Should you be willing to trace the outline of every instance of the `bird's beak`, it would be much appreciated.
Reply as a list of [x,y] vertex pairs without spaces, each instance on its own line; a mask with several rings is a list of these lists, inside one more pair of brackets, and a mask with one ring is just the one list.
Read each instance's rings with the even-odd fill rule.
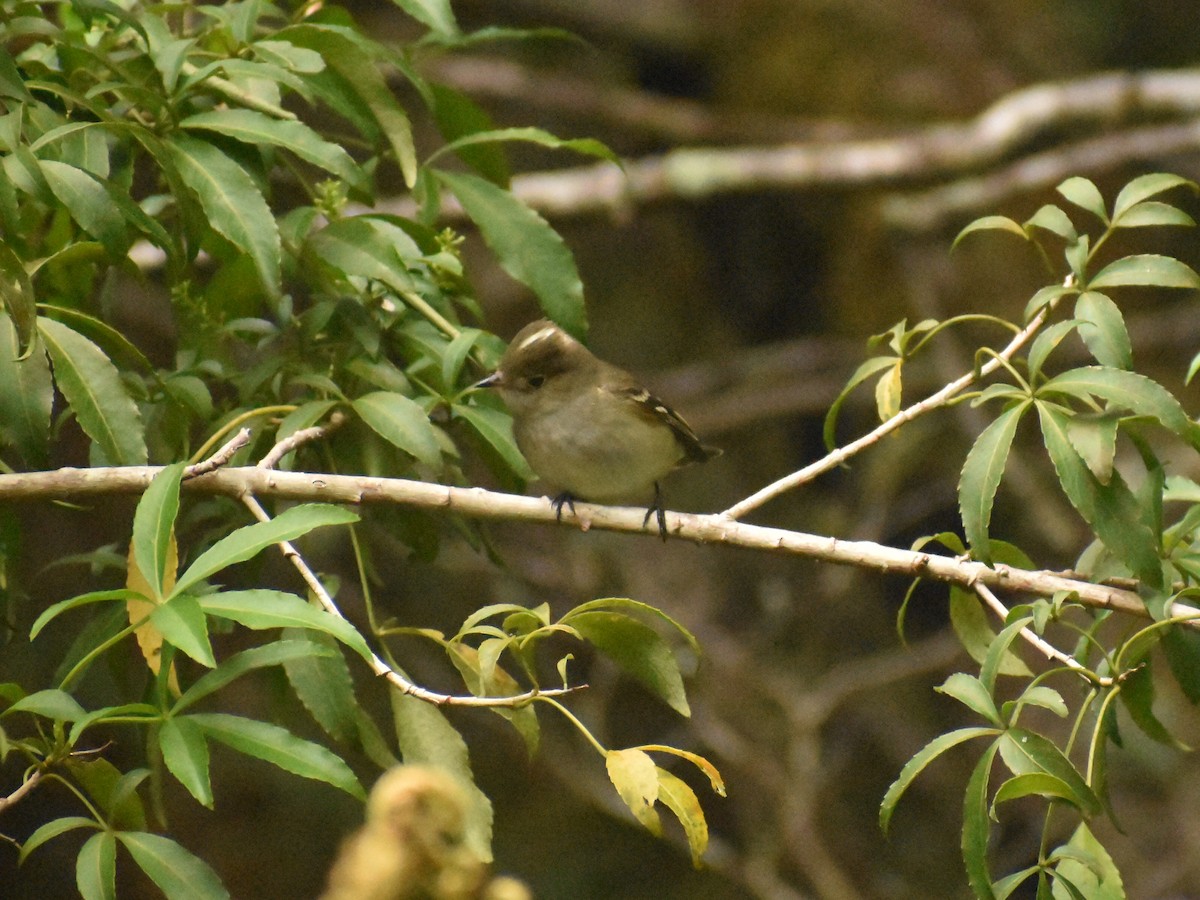
[[475,388],[490,388],[503,386],[504,382],[502,372],[497,370],[474,385]]

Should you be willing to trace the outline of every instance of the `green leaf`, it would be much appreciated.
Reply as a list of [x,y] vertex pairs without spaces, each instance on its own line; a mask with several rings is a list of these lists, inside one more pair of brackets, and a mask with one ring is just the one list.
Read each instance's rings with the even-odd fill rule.
[[21,698],[0,713],[0,718],[15,712],[25,712],[57,721],[69,722],[85,716],[85,711],[71,695],[56,689],[44,689]]
[[826,448],[832,451],[836,446],[836,422],[842,406],[852,391],[859,385],[881,370],[895,365],[898,361],[895,356],[870,357],[859,365],[834,401],[825,417],[823,432]]
[[515,475],[525,481],[532,481],[536,476],[518,449],[513,436],[511,416],[501,411],[481,406],[470,406],[463,404],[453,404],[452,414],[464,421],[488,444]]
[[991,769],[999,742],[994,742],[988,748],[975,766],[966,788],[964,798],[964,813],[961,846],[969,883],[978,900],[994,900],[987,858],[990,829],[988,801],[988,786]]
[[1167,629],[1163,635],[1161,644],[1172,673],[1186,696],[1194,704],[1200,703],[1200,636],[1194,628],[1176,626]]
[[345,659],[333,638],[324,633],[289,629],[284,631],[285,638],[305,638],[281,641],[272,646],[287,644],[299,646],[307,645],[307,652],[292,654],[282,661],[289,682],[300,701],[326,733],[339,742],[351,744],[358,735],[358,703],[351,674]]
[[442,464],[440,443],[424,409],[413,400],[399,393],[384,391],[377,391],[356,399],[352,403],[354,410],[370,428],[390,443],[404,451],[431,468],[440,471]]
[[682,637],[696,654],[700,654],[701,648],[697,639],[683,624],[660,609],[650,604],[623,597],[607,597],[585,602],[575,607],[562,618],[561,624],[573,624],[572,617],[578,613],[600,610],[642,614],[668,625]]
[[[1110,855],[1094,836],[1085,823],[1079,823],[1067,844],[1054,850],[1050,857],[1059,859],[1055,871],[1056,875],[1069,879],[1088,900],[1125,900],[1126,896],[1120,873]],[[1060,890],[1060,883],[1056,881],[1053,892],[1054,900],[1068,900],[1069,895],[1066,890]]]
[[573,256],[562,239],[538,213],[523,204],[510,193],[477,176],[465,173],[451,173],[438,170],[436,177],[454,193],[466,213],[479,228],[486,242],[496,254],[500,264],[508,274],[532,289],[543,311],[566,331],[580,339],[586,335],[587,326],[582,283]]
[[414,290],[415,283],[406,266],[406,260],[420,255],[419,248],[407,233],[388,222],[368,215],[339,219],[312,233],[305,243],[304,252],[307,258],[314,259],[331,268],[342,278],[365,278],[380,282],[399,295]]
[[263,288],[269,297],[278,296],[280,289],[281,245],[275,219],[266,201],[252,178],[241,166],[212,144],[178,132],[166,146],[181,179],[195,195],[206,215],[209,226],[249,256],[253,262]]
[[94,819],[80,817],[61,817],[50,821],[36,829],[24,842],[21,846],[17,862],[22,862],[36,849],[53,838],[72,830],[80,828],[95,828],[99,827]]
[[460,33],[449,0],[391,0],[394,4],[413,18],[435,31],[447,37],[454,37]]
[[209,752],[203,729],[186,716],[172,716],[164,721],[158,731],[158,744],[166,767],[197,801],[210,810],[214,804],[209,771]]
[[245,650],[227,658],[216,668],[200,677],[172,706],[171,715],[178,715],[181,711],[224,687],[241,676],[261,668],[289,663],[298,659],[336,656],[336,650],[307,639],[285,639]]
[[1153,173],[1137,177],[1130,182],[1119,192],[1114,205],[1114,220],[1120,217],[1127,209],[1143,201],[1179,186],[1187,186],[1196,191],[1196,183],[1177,175],[1161,173]]
[[1041,685],[1035,685],[1023,691],[1017,702],[1026,705],[1037,706],[1049,710],[1062,719],[1067,716],[1069,711],[1065,702],[1059,692],[1047,686]]
[[84,732],[89,728],[98,723],[104,722],[110,719],[136,717],[143,719],[148,725],[161,719],[160,710],[156,707],[146,703],[137,702],[105,707],[92,710],[75,720],[68,735],[68,743],[73,746],[77,745]]
[[1003,724],[992,696],[979,679],[966,673],[958,672],[951,674],[942,685],[934,689],[957,700],[975,712],[997,725]]
[[141,869],[168,897],[186,897],[190,900],[226,900],[230,896],[213,870],[203,861],[170,839],[149,832],[116,832],[116,837],[130,854]]
[[1074,316],[1080,322],[1079,334],[1092,354],[1101,365],[1119,369],[1131,369],[1133,364],[1131,341],[1120,309],[1108,296],[1090,289],[1081,294],[1076,301]]
[[296,775],[329,784],[359,799],[365,799],[365,793],[351,769],[342,759],[323,746],[297,737],[285,729],[273,724],[221,713],[198,713],[189,715],[187,719],[199,727],[209,738],[217,740],[246,755],[261,759]]
[[116,854],[116,840],[114,834],[107,832],[100,832],[89,838],[80,849],[76,862],[76,883],[83,900],[116,900],[115,874]]
[[200,606],[206,614],[229,619],[254,630],[294,627],[312,629],[328,634],[345,644],[369,662],[373,656],[361,634],[347,621],[310,604],[294,594],[264,589],[252,589],[240,591],[227,591],[205,595],[199,598]]
[[49,188],[81,227],[103,245],[110,255],[117,256],[123,254],[129,243],[125,221],[104,186],[93,174],[65,163],[41,158],[38,162]]
[[475,784],[470,764],[467,745],[457,730],[450,724],[441,710],[431,704],[404,694],[393,687],[390,691],[396,735],[403,760],[406,764],[426,764],[446,772],[458,782],[469,798],[467,813],[466,844],[484,863],[492,860],[491,846],[493,813],[490,800]]
[[1039,228],[1055,234],[1069,242],[1076,241],[1078,234],[1074,225],[1065,212],[1057,206],[1050,204],[1045,204],[1033,216],[1024,223],[1024,229]]
[[1066,787],[1070,795],[1067,799],[1089,816],[1102,813],[1102,805],[1096,794],[1061,750],[1045,737],[1022,728],[1014,727],[1005,732],[997,743],[1004,762],[1015,775],[1045,773],[1055,777]]
[[981,433],[965,459],[958,485],[959,505],[966,537],[976,557],[984,561],[990,561],[988,531],[995,495],[1001,481],[1015,434],[1021,418],[1029,407],[1029,401],[1023,401],[1004,412]]
[[1194,227],[1196,223],[1192,217],[1182,210],[1172,205],[1156,201],[1143,201],[1128,208],[1113,225],[1117,227],[1150,227],[1173,226]]
[[1160,743],[1184,751],[1190,749],[1187,745],[1177,739],[1153,712],[1155,693],[1152,669],[1147,660],[1141,667],[1128,673],[1121,683],[1119,698],[1133,721],[1147,736]]
[[526,142],[553,149],[565,149],[591,156],[620,165],[620,159],[603,143],[594,139],[562,139],[543,129],[532,127],[513,127],[473,132],[456,139],[437,151],[435,157],[444,152],[457,151],[463,148],[491,143]]
[[1069,786],[1059,778],[1044,772],[1032,772],[1012,777],[1004,782],[993,797],[992,806],[993,811],[1001,803],[1028,796],[1039,796],[1049,799],[1063,800],[1075,804],[1075,797]]
[[1098,366],[1088,366],[1065,371],[1044,384],[1039,392],[1058,392],[1077,397],[1096,396],[1135,413],[1153,418],[1164,427],[1186,440],[1195,442],[1194,427],[1183,408],[1171,393],[1151,379],[1138,373]]
[[[981,663],[986,659],[988,651],[996,636],[988,624],[988,619],[977,596],[973,593],[958,587],[950,587],[950,613],[951,623],[964,648],[975,661]],[[1010,651],[1002,657],[1000,674],[1022,677],[1031,677],[1032,673],[1020,657]]]
[[1108,484],[1101,484],[1083,462],[1071,444],[1068,429],[1069,417],[1046,404],[1038,402],[1038,409],[1044,441],[1064,492],[1072,504],[1107,548],[1137,576],[1152,586],[1161,585],[1162,575],[1159,561],[1157,538],[1145,523],[1135,499],[1118,472],[1114,470]]
[[1071,203],[1093,214],[1105,224],[1109,224],[1105,203],[1099,190],[1093,182],[1086,178],[1076,176],[1067,179],[1058,185],[1056,191]]
[[53,604],[42,612],[35,621],[30,631],[30,640],[35,639],[42,629],[63,612],[96,602],[123,601],[129,598],[133,593],[126,589],[114,589],[105,591],[98,591],[81,595]]
[[881,830],[886,834],[896,806],[904,793],[919,774],[940,755],[959,744],[978,737],[998,735],[997,729],[981,727],[970,727],[956,730],[936,737],[927,744],[905,764],[896,780],[889,787],[881,803],[879,819]]
[[347,524],[358,521],[359,517],[350,510],[329,504],[309,503],[289,508],[271,520],[242,527],[220,540],[197,558],[179,578],[172,595],[181,594],[223,569],[251,558],[267,547],[282,541],[291,541],[318,527]]
[[173,596],[165,602],[155,607],[150,616],[150,621],[162,634],[163,638],[201,664],[210,668],[214,667],[216,663],[208,636],[206,618],[197,599],[189,595],[182,594]]
[[216,111],[205,111],[186,117],[178,123],[178,128],[216,132],[249,144],[280,147],[340,178],[353,187],[362,186],[366,177],[364,172],[341,146],[324,140],[319,133],[300,121],[277,119],[257,111],[245,109],[227,109]]
[[168,559],[173,555],[171,546],[175,520],[179,509],[179,489],[185,465],[178,462],[163,469],[156,475],[138,503],[133,522],[132,547],[137,566],[154,592],[150,599],[158,601],[164,597],[163,585],[176,573],[167,571]]
[[[489,114],[465,93],[443,84],[429,83],[431,109],[440,132],[446,140],[452,142],[467,135],[495,130],[495,123]],[[493,144],[482,144],[457,148],[454,152],[470,168],[497,185],[508,186],[511,174],[503,146]],[[429,169],[422,169],[424,175]]]
[[1013,654],[1009,648],[1018,637],[1021,631],[1031,623],[1033,617],[1025,616],[1010,622],[1004,627],[990,644],[981,665],[979,679],[990,696],[995,692],[997,676],[1005,673],[1004,669]]
[[568,624],[627,672],[660,697],[681,715],[688,716],[690,711],[677,661],[668,644],[654,629],[639,621],[621,613],[600,611],[575,612],[562,624]]
[[979,231],[990,230],[997,230],[1014,234],[1025,240],[1029,240],[1028,235],[1019,223],[1005,216],[993,215],[976,219],[961,230],[955,238],[952,244],[952,248],[956,247],[962,239],[968,235]]
[[1109,264],[1091,279],[1088,286],[1092,291],[1104,288],[1130,286],[1200,289],[1200,276],[1188,265],[1171,257],[1153,254],[1141,254],[1124,257]]
[[56,383],[84,431],[95,442],[109,462],[115,465],[144,465],[147,461],[147,452],[140,412],[128,393],[115,366],[95,344],[75,331],[49,318],[38,317],[39,331],[53,364]]
[[105,758],[84,759],[71,757],[63,763],[74,780],[87,792],[112,828],[142,829],[146,827],[146,816],[144,807],[136,789],[150,773],[148,769],[135,769],[124,774]]
[[[15,448],[28,463],[38,464],[45,460],[50,431],[53,391],[50,368],[45,351],[30,344],[31,334],[21,338],[11,317],[0,309],[0,445]],[[6,277],[0,271],[0,303],[7,305],[8,301],[2,287]]]
[[1080,414],[1067,419],[1067,434],[1071,444],[1100,484],[1108,484],[1112,477],[1119,421],[1116,415],[1107,413],[1096,415]]

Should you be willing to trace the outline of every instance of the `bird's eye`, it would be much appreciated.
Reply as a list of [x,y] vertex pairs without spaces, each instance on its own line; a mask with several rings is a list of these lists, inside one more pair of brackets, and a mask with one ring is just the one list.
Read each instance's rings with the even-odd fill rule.
[[545,375],[533,375],[528,378],[528,382],[529,386],[535,389],[540,388],[545,382]]

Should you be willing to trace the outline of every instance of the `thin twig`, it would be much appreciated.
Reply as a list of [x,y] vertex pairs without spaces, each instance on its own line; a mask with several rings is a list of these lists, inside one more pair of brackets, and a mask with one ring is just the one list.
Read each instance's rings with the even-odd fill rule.
[[241,448],[249,444],[252,435],[248,428],[242,428],[225,444],[209,457],[197,463],[186,468],[183,475],[183,479],[195,478],[226,465]]
[[[411,682],[391,668],[378,654],[371,652],[370,666],[376,674],[387,679],[389,683],[406,695],[440,706],[480,707],[493,708],[501,707],[510,708],[522,706],[538,698],[551,698],[570,694],[583,689],[587,685],[541,690],[536,689],[517,695],[498,697],[462,696],[445,694],[429,690]],[[325,611],[338,618],[347,621],[320,580],[289,541],[280,541],[278,545],[286,558],[290,560]],[[239,497],[259,522],[270,522],[270,517],[251,492],[244,492]]]
[[34,789],[42,779],[43,773],[41,769],[35,769],[29,777],[16,789],[6,797],[0,797],[0,812],[20,801]]
[[[1103,686],[1111,686],[1114,682],[1111,677],[1096,676],[1072,656],[1058,649],[1035,633],[1029,627],[1020,629],[1019,635],[1041,653],[1051,660],[1060,662],[1069,668],[1079,671],[1090,681]],[[1007,621],[1009,611],[990,588],[982,584],[975,584],[974,590],[1002,621]]]
[[986,377],[1006,363],[1043,325],[1054,304],[1050,303],[1043,307],[1023,329],[1017,333],[1003,350],[977,369],[966,373],[923,400],[908,407],[881,424],[869,433],[835,450],[811,464],[763,488],[724,511],[721,515],[733,519],[738,519],[784,493],[810,481],[818,476],[839,466],[851,457],[877,442],[890,433],[927,412],[943,406],[968,387]]
[[268,453],[260,461],[257,466],[264,469],[274,469],[285,455],[305,444],[322,438],[343,425],[347,421],[347,417],[341,410],[334,412],[327,423],[298,430],[274,445]]

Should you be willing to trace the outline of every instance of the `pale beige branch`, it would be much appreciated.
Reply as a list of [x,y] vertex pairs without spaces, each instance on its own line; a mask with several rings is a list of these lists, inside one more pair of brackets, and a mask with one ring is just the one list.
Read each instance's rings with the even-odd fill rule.
[[34,790],[42,779],[44,773],[39,769],[35,769],[24,782],[7,796],[0,797],[0,812],[2,812],[7,808],[19,802],[27,795]]
[[285,455],[303,445],[323,438],[333,431],[342,426],[347,420],[345,413],[338,411],[332,415],[327,423],[298,430],[274,445],[268,453],[257,464],[259,468],[268,469],[274,469]]
[[843,464],[846,460],[878,442],[887,435],[920,416],[945,405],[969,387],[996,371],[1020,349],[1040,328],[1055,305],[1051,303],[1043,307],[1023,329],[1019,331],[1001,351],[976,370],[969,371],[928,397],[902,410],[867,434],[829,453],[824,457],[766,486],[723,512],[723,516],[733,519],[738,519],[784,493],[808,482],[822,474]]
[[[678,538],[702,544],[722,544],[794,555],[905,577],[921,577],[973,589],[979,582],[996,590],[1051,596],[1058,591],[1075,592],[1082,604],[1146,617],[1145,605],[1134,591],[1068,578],[1050,572],[1034,571],[895,548],[869,541],[855,541],[742,523],[721,514],[666,513],[667,531]],[[247,492],[290,499],[350,504],[385,503],[458,513],[471,518],[521,521],[554,526],[556,517],[548,499],[401,479],[264,470],[256,467],[224,468],[184,483],[184,490],[237,497]],[[0,502],[58,499],[145,491],[160,467],[100,467],[0,475]],[[562,525],[656,536],[657,528],[644,526],[644,508],[604,506],[578,502],[578,517],[564,513]],[[1185,615],[1193,609],[1176,604],[1169,614]]]

